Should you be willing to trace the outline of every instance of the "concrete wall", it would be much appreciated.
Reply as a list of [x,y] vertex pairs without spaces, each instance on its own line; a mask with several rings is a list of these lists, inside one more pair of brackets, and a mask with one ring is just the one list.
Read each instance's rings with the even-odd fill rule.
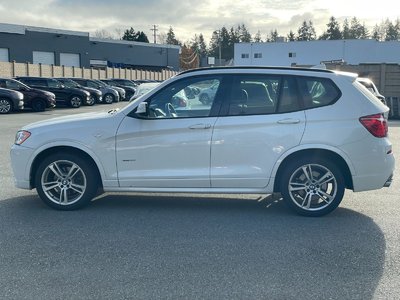
[[177,72],[171,70],[153,71],[148,71],[133,69],[111,68],[107,68],[104,70],[89,68],[82,68],[59,66],[53,66],[37,64],[9,62],[0,62],[0,77],[6,77],[11,78],[17,76],[28,76],[51,77],[76,77],[92,79],[120,78],[125,79],[148,79],[165,80],[177,74]]

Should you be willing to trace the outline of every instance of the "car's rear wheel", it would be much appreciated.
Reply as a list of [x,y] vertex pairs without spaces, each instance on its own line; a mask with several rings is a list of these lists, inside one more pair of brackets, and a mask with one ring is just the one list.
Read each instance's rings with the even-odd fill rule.
[[12,111],[13,108],[11,100],[4,98],[0,98],[0,114],[6,114]]
[[44,100],[42,99],[34,99],[32,103],[32,110],[36,112],[41,112],[45,110],[46,108],[46,104]]
[[107,93],[109,94],[105,94],[103,98],[104,102],[107,104],[111,104],[113,103],[115,98],[114,95]]
[[70,106],[73,108],[79,108],[82,104],[82,98],[80,96],[74,95],[70,98]]
[[282,173],[280,190],[287,205],[301,215],[310,216],[322,216],[328,214],[338,207],[344,195],[345,185],[344,179],[342,173],[331,161],[324,159],[317,159],[302,158],[293,161],[286,166]]
[[96,195],[99,184],[99,179],[94,166],[89,162],[80,156],[68,153],[57,153],[46,158],[38,167],[35,178],[35,185],[40,198],[50,207],[60,210],[74,210],[82,207],[88,204]]

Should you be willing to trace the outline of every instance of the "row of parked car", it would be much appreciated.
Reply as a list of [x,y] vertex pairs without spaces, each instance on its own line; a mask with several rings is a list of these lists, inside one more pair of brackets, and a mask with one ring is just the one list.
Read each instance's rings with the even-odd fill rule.
[[6,114],[10,112],[27,108],[36,111],[43,111],[47,108],[53,108],[57,106],[68,106],[72,108],[78,108],[83,105],[93,106],[97,103],[111,104],[115,102],[133,99],[138,86],[149,80],[140,80],[136,81],[124,79],[105,79],[101,80],[77,78],[55,78],[33,77],[17,77],[13,79],[9,78],[0,78],[0,114]]

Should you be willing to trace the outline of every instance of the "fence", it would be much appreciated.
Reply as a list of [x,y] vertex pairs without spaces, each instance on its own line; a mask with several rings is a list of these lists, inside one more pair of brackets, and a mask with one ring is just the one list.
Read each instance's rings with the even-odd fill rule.
[[60,66],[36,64],[11,62],[0,62],[0,77],[32,76],[39,77],[72,77],[92,79],[101,79],[116,78],[134,80],[142,80],[146,79],[157,80],[165,80],[175,75],[177,72],[171,70],[151,71],[136,69],[108,68],[104,69],[84,68]]

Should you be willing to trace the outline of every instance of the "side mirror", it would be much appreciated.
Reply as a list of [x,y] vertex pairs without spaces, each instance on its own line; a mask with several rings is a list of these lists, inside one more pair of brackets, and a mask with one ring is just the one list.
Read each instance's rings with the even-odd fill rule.
[[148,105],[147,102],[141,102],[138,106],[136,112],[136,114],[146,114],[147,112]]

